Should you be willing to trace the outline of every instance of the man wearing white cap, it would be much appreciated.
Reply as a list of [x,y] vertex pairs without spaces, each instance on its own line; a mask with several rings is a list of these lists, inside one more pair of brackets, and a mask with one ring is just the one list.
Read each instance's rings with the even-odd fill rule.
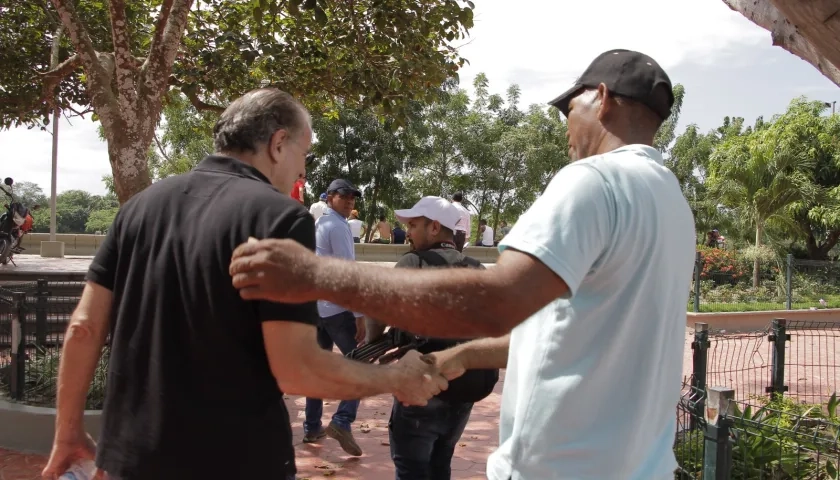
[[[451,475],[451,460],[456,446],[468,422],[473,404],[490,394],[498,380],[499,373],[497,369],[473,370],[450,382],[448,390],[434,397],[423,407],[406,407],[396,400],[393,404],[389,425],[391,457],[395,465],[396,480],[449,480]],[[454,238],[455,230],[463,229],[461,211],[450,202],[440,197],[430,196],[423,198],[410,209],[394,211],[397,219],[406,225],[406,237],[413,247],[412,251],[404,255],[396,265],[397,268],[433,268],[450,267],[485,268],[476,260],[457,251]],[[425,342],[416,349],[424,354],[441,351],[467,340],[424,338]],[[367,318],[367,341],[372,341],[382,334],[384,326]]]

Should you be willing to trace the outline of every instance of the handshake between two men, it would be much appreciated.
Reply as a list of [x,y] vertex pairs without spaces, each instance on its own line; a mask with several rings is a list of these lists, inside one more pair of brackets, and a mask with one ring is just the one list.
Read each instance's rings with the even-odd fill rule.
[[[425,406],[431,398],[448,388],[448,382],[462,375],[466,372],[456,354],[457,349],[424,355],[415,350],[407,351],[397,362],[381,365],[346,359],[320,348],[315,338],[315,329],[310,326],[288,322],[271,322],[262,324],[268,352],[287,358],[278,358],[277,365],[286,365],[282,372],[278,368],[275,374],[284,393],[315,398],[328,398],[347,400],[367,397],[385,393],[393,394],[402,404]],[[323,277],[317,273],[319,261],[336,261],[340,265],[363,266],[356,263],[316,256],[312,251],[292,240],[250,240],[235,250],[230,269],[234,287],[240,290],[241,298],[248,300],[265,300],[279,303],[298,304],[311,302],[324,297],[328,292],[320,291],[316,283],[327,277],[337,278],[332,272]],[[387,271],[391,270],[373,265],[376,270]],[[278,344],[271,348],[272,339],[278,339]],[[342,300],[332,298],[333,303],[343,304]],[[299,364],[298,368],[287,368],[293,364]],[[300,364],[300,358],[306,358],[307,362]],[[336,275],[347,277],[344,272]]]
[[427,404],[429,399],[447,389],[448,385],[448,380],[452,380],[462,375],[465,370],[459,363],[456,356],[446,352],[437,352],[432,354],[422,355],[415,350],[410,350],[394,363],[383,365],[369,365],[372,367],[382,369],[392,369],[399,372],[394,378],[390,392],[402,403],[407,406],[412,405],[423,406]]

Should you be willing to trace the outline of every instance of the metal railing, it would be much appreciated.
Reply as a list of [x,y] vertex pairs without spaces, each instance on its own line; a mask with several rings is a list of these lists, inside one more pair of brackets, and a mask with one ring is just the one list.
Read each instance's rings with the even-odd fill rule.
[[766,262],[760,264],[758,285],[754,285],[752,267],[734,259],[732,252],[712,251],[705,254],[697,251],[688,310],[695,312],[732,312],[840,308],[840,262],[801,260],[789,255],[780,263]]
[[679,465],[675,479],[838,479],[840,420],[837,415],[838,400],[835,393],[840,382],[835,355],[840,324],[775,319],[762,333],[732,334],[710,331],[706,323],[696,323],[692,345],[692,373],[683,386],[683,395],[677,407],[678,429],[673,449]]
[[770,398],[772,394],[783,394],[804,402],[820,404],[826,402],[840,385],[840,370],[837,366],[837,352],[840,347],[840,323],[800,321],[791,321],[775,318],[765,330],[760,332],[729,334],[719,331],[711,331],[706,323],[695,323],[692,358],[691,386],[703,391],[708,385],[725,385],[734,388],[739,394],[739,401],[752,402]]
[[[674,442],[674,452],[679,465],[674,479],[739,480],[837,479],[840,460],[840,446],[837,441],[840,434],[840,420],[837,416],[837,399],[833,396],[825,406],[816,407],[787,402],[778,398],[761,407],[735,401],[736,391],[727,387],[712,387],[704,393],[698,392],[684,395],[679,404],[677,412],[690,420],[680,425]],[[706,406],[701,415],[697,413],[696,399],[701,394]]]
[[[0,392],[17,401],[24,401],[29,404],[50,406],[54,405],[60,353],[68,323],[85,284],[80,281],[55,281],[39,280],[31,282],[7,283],[0,286]],[[91,392],[96,393],[98,377],[104,389],[104,368],[98,369]],[[99,397],[92,395],[91,399]]]

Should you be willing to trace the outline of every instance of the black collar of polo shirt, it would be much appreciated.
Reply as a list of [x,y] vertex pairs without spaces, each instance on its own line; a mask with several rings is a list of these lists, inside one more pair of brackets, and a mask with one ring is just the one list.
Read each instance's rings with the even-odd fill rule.
[[207,155],[197,166],[195,170],[224,173],[254,179],[268,184],[272,184],[267,177],[254,167],[232,157],[217,155]]

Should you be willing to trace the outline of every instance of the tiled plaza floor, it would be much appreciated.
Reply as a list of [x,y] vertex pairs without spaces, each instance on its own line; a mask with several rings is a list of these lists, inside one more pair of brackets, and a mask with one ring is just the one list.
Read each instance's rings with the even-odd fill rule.
[[[352,457],[345,454],[334,439],[326,438],[318,444],[302,444],[302,427],[305,399],[300,397],[289,397],[287,401],[293,426],[299,480],[315,479],[349,480],[354,479],[375,480],[394,479],[393,465],[390,459],[387,424],[392,402],[391,396],[382,396],[362,400],[354,428],[355,437],[365,453],[362,457]],[[502,385],[500,380],[495,393],[474,407],[469,424],[458,446],[452,463],[453,479],[483,479],[486,458],[498,443],[499,404]],[[75,272],[86,272],[92,257],[84,256],[73,256],[62,259],[43,258],[35,255],[21,255],[16,257],[17,267],[9,265],[0,268],[0,274],[15,272],[19,274]],[[19,453],[0,449],[0,480],[28,480],[40,478],[40,472],[46,460],[45,456]],[[326,402],[324,420],[326,425],[339,402]],[[384,267],[392,266],[394,262],[380,262]]]
[[[301,397],[290,397],[286,400],[292,422],[298,469],[298,479],[365,480],[389,480],[395,478],[389,452],[387,423],[392,403],[391,397],[385,395],[362,400],[353,428],[354,434],[365,454],[361,457],[351,457],[343,452],[336,441],[327,437],[318,444],[302,444],[302,427],[305,399]],[[474,407],[469,424],[457,448],[452,463],[453,479],[484,479],[485,460],[498,443],[498,425],[500,396],[502,384],[500,380],[495,392]],[[42,455],[24,454],[0,449],[0,480],[38,480],[47,457]],[[326,425],[339,402],[325,402],[324,419]]]

